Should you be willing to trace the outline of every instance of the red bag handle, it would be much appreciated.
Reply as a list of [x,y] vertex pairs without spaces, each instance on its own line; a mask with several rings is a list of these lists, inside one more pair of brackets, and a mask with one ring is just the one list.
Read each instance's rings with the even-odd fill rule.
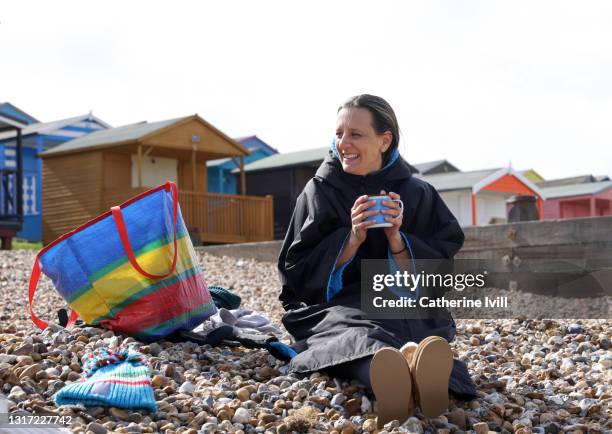
[[111,211],[125,251],[132,266],[141,274],[150,279],[161,279],[167,277],[173,273],[176,267],[177,257],[177,236],[178,192],[176,184],[173,182],[167,182],[165,186],[165,191],[172,191],[173,209],[174,246],[174,255],[171,267],[167,273],[160,275],[151,274],[142,269],[138,263],[135,257],[129,240],[127,231],[120,206],[115,206],[111,208]]
[[[48,327],[48,323],[44,321],[37,317],[33,310],[33,301],[37,286],[40,276],[41,271],[40,268],[39,259],[40,251],[35,258],[34,264],[31,275],[29,285],[29,305],[30,315],[33,322],[37,326],[42,330],[46,329]],[[75,323],[78,318],[78,314],[72,309],[71,311],[68,322],[65,328],[69,329],[73,327]]]

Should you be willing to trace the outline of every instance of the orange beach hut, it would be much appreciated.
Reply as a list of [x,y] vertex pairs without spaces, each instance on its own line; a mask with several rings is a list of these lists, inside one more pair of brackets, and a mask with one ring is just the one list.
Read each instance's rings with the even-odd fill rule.
[[437,189],[444,201],[459,221],[462,226],[479,225],[484,225],[497,222],[503,222],[507,220],[506,201],[511,197],[517,195],[535,196],[536,200],[539,219],[542,219],[542,205],[543,195],[537,185],[519,172],[509,167],[472,171],[443,173],[421,176],[420,178],[431,184]]

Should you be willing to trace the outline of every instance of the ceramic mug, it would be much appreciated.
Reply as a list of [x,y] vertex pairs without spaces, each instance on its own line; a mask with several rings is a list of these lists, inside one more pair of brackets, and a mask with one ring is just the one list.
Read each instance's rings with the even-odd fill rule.
[[[398,202],[400,205],[400,211],[403,215],[404,206],[403,208],[403,202],[399,199],[392,199],[386,195],[379,196],[369,196],[368,201],[374,200],[375,204],[366,210],[368,211],[375,210],[381,211],[391,209],[386,206],[382,204],[385,201]],[[374,228],[385,227],[389,227],[393,226],[392,223],[385,221],[385,217],[391,217],[387,214],[379,213],[369,217],[365,221],[370,221],[374,220],[377,223],[367,227],[367,229]]]

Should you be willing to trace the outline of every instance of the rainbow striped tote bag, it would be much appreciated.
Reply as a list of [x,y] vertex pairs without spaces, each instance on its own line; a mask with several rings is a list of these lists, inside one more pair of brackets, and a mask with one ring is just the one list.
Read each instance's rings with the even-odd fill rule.
[[135,197],[62,236],[41,250],[36,256],[29,284],[29,302],[32,321],[43,330],[49,325],[35,315],[32,305],[41,271],[52,280],[54,286],[72,309],[68,325],[70,328],[79,316],[87,323],[129,335],[146,342],[158,340],[180,329],[190,330],[215,313],[216,309],[197,261],[194,249],[180,211],[177,186],[170,181]]

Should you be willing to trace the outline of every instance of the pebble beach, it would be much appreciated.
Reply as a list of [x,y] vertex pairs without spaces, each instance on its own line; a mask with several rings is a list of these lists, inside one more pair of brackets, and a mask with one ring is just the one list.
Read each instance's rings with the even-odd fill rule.
[[[44,415],[67,416],[72,421],[68,429],[75,433],[188,433],[338,433],[476,433],[612,433],[612,320],[549,320],[505,319],[457,320],[457,337],[451,345],[457,359],[465,361],[482,396],[468,403],[452,399],[449,411],[434,419],[427,419],[418,413],[406,421],[392,421],[381,430],[376,430],[374,397],[366,394],[361,384],[319,373],[302,378],[288,372],[285,363],[276,360],[265,351],[226,346],[214,347],[164,341],[146,345],[104,329],[87,327],[67,330],[55,325],[41,332],[31,322],[28,309],[27,288],[35,251],[0,251],[0,391],[8,400],[8,412],[13,415]],[[148,358],[153,370],[152,381],[158,408],[156,413],[128,411],[112,407],[55,406],[51,396],[65,385],[82,379],[81,358],[95,347],[131,343]],[[279,327],[283,310],[277,299],[280,287],[275,264],[197,253],[208,283],[228,288],[242,297],[242,307],[263,312]],[[35,310],[40,318],[57,324],[56,310],[67,305],[45,277],[41,281],[35,300]],[[290,336],[284,335],[281,340],[290,343]]]

